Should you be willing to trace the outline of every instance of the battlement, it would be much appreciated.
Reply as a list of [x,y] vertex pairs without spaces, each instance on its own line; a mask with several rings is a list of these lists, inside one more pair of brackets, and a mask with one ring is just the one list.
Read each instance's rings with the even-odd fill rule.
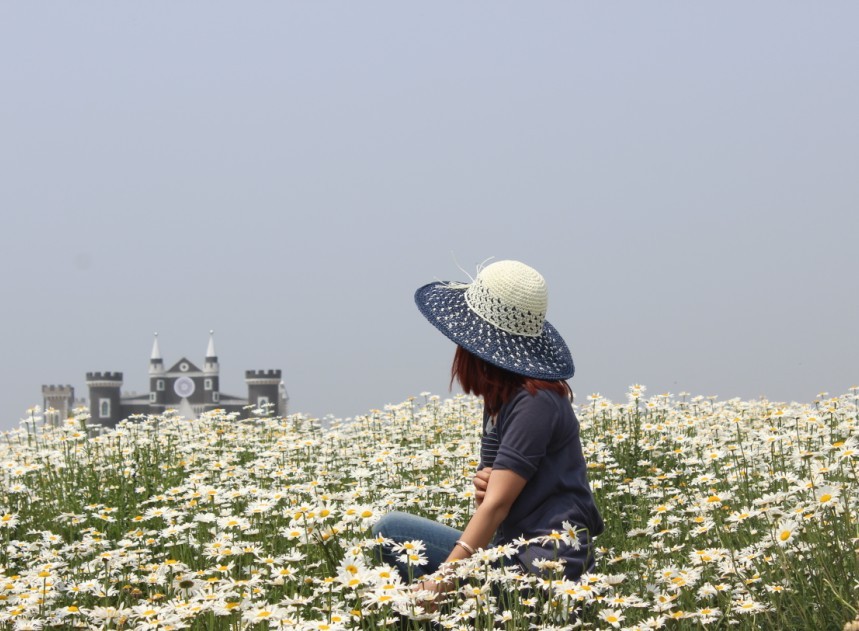
[[70,385],[42,385],[42,394],[55,394],[70,395],[73,391],[73,387]]
[[87,383],[97,381],[108,381],[117,382],[117,385],[121,384],[123,380],[123,372],[86,372],[86,379]]
[[246,380],[251,379],[275,379],[280,380],[282,376],[282,371],[279,369],[274,369],[270,370],[247,370],[245,373]]

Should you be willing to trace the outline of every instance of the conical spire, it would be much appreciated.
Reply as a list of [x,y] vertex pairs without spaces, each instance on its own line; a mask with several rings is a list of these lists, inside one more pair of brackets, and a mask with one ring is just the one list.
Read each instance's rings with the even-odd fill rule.
[[156,360],[161,362],[162,358],[158,342],[158,334],[156,331],[154,334],[154,340],[150,360],[152,361]]
[[158,335],[157,331],[154,335],[154,339],[150,358],[149,373],[153,375],[164,373],[164,367],[158,340]]
[[206,374],[217,375],[219,371],[219,366],[214,344],[214,331],[210,329],[209,336],[209,340],[204,365],[204,371]]
[[217,357],[215,350],[214,343],[214,331],[210,329],[209,335],[208,348],[207,346],[206,358],[213,358]]

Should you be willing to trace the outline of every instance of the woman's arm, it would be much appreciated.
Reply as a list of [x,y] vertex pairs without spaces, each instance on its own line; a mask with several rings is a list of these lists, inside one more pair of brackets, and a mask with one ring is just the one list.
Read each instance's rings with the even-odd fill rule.
[[[528,481],[511,470],[501,469],[491,471],[483,500],[476,509],[461,537],[461,541],[475,550],[487,547],[498,527],[508,514],[512,505]],[[423,589],[438,593],[447,591],[453,587],[449,583],[426,580],[416,584],[415,589]],[[468,557],[472,554],[464,547],[456,544],[445,562],[454,562]]]
[[[474,549],[485,548],[488,544],[501,523],[507,516],[512,505],[523,489],[527,480],[511,470],[492,470],[483,500],[477,508],[462,535],[461,540]],[[463,559],[470,555],[468,551],[457,544],[450,554],[446,562]]]

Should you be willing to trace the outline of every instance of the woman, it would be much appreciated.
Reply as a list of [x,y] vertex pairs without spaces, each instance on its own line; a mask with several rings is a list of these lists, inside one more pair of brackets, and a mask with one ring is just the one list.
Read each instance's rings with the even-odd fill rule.
[[[551,538],[546,545],[530,544],[512,557],[524,570],[540,574],[540,560],[562,559],[566,578],[574,580],[593,567],[593,537],[601,533],[604,525],[591,493],[579,435],[579,425],[571,405],[572,393],[565,380],[573,377],[574,365],[568,348],[559,333],[545,320],[548,293],[544,279],[536,270],[516,261],[499,261],[482,269],[472,283],[432,283],[419,288],[414,296],[421,314],[457,345],[451,380],[457,379],[465,392],[484,397],[484,421],[480,467],[473,480],[477,507],[463,532],[421,517],[397,512],[386,515],[374,526],[374,534],[389,538],[397,544],[418,539],[425,543],[428,562],[421,570],[433,574],[442,563],[469,558],[477,549],[537,537],[576,528],[578,539],[568,543]],[[410,579],[405,567],[396,562],[396,553],[386,553],[387,560],[397,565],[405,581]],[[438,589],[438,584],[427,580],[420,588]]]

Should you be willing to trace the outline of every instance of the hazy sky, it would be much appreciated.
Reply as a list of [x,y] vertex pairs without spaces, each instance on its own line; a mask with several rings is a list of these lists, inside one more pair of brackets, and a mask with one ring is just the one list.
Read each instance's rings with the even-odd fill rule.
[[464,280],[450,253],[470,272],[487,257],[520,259],[542,271],[549,285],[549,319],[568,340],[578,369],[572,384],[579,399],[594,391],[622,400],[629,383],[647,384],[649,394],[665,392],[810,401],[822,390],[838,395],[859,381],[859,36],[859,4],[853,2],[565,2],[3,2],[0,6],[0,246],[2,310],[0,428],[14,427],[30,405],[41,404],[41,383],[69,383],[84,397],[87,370],[123,371],[127,390],[145,391],[152,332],[158,330],[165,362],[203,361],[209,329],[215,330],[224,393],[245,396],[244,369],[283,368],[292,411],[348,417],[428,390],[445,396],[453,346],[415,310],[412,292],[435,278]]

